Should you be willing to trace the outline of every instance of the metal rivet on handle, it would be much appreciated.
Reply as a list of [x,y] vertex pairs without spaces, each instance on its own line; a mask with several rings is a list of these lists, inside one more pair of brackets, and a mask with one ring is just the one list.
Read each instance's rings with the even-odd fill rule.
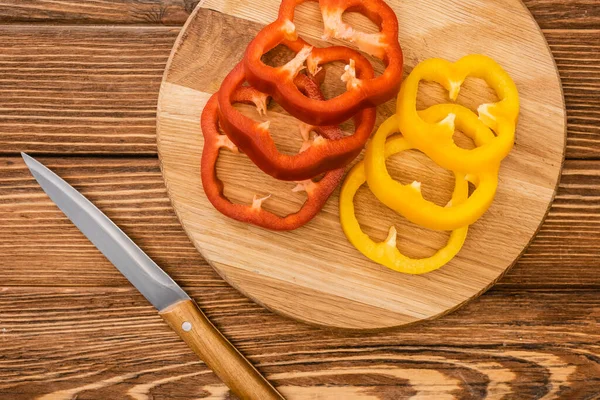
[[186,321],[182,323],[182,329],[187,332],[189,332],[192,328],[192,324],[189,322]]

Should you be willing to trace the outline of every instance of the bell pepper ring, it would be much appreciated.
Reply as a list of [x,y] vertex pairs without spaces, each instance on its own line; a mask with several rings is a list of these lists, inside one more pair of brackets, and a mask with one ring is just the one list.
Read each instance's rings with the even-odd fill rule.
[[[433,256],[420,259],[415,259],[408,257],[400,252],[396,245],[397,233],[396,229],[393,225],[389,230],[388,237],[382,242],[375,242],[366,234],[362,230],[355,214],[354,199],[356,192],[366,181],[364,160],[353,167],[344,181],[340,194],[340,220],[342,228],[346,236],[353,246],[359,250],[363,255],[377,263],[399,272],[411,274],[424,274],[442,267],[456,256],[464,244],[468,230],[468,225],[452,231],[446,246],[436,252]],[[460,204],[468,198],[468,182],[464,179],[464,175],[460,173],[455,173],[455,186],[451,200],[453,204]],[[395,154],[413,148],[404,137],[397,136],[392,138],[385,143],[385,159]]]
[[[459,204],[450,203],[444,207],[424,199],[421,192],[419,181],[409,185],[401,184],[390,176],[385,163],[385,143],[387,138],[398,131],[398,121],[400,117],[396,114],[385,121],[380,127],[367,146],[364,160],[367,181],[370,189],[380,201],[412,222],[427,228],[437,230],[454,230],[471,224],[481,217],[490,206],[494,198],[498,184],[499,163],[481,171],[473,171],[464,177],[476,186],[471,196]],[[494,136],[472,111],[462,106],[454,104],[439,104],[431,107],[422,114],[431,123],[442,120],[452,111],[456,116],[456,126],[460,129],[479,146],[493,140]]]
[[[494,166],[507,156],[514,144],[516,126],[519,110],[519,95],[515,84],[508,74],[491,58],[481,55],[468,55],[454,63],[441,59],[428,59],[417,65],[402,84],[397,100],[397,115],[401,116],[399,120],[399,128],[404,137],[438,164],[445,168],[464,172],[480,170],[488,165]],[[494,131],[497,136],[482,146],[469,150],[458,147],[451,138],[454,132],[454,116],[451,112],[446,119],[431,124],[417,112],[416,103],[419,84],[422,80],[438,82],[449,91],[449,96],[452,101],[456,100],[464,80],[470,76],[483,79],[497,94],[501,101],[494,103],[483,104],[478,107],[479,119]]]
[[[368,108],[361,110],[353,119],[355,127],[355,133],[349,136],[321,138],[299,154],[293,155],[284,154],[279,151],[269,133],[269,122],[260,123],[244,115],[232,105],[235,92],[245,82],[244,67],[240,62],[229,74],[223,82],[218,94],[221,126],[231,141],[243,151],[259,168],[269,175],[281,180],[297,181],[309,179],[322,173],[345,166],[360,153],[373,130],[376,118],[376,108]],[[299,74],[295,80],[296,84],[310,80],[307,75]],[[322,125],[321,130],[339,129]],[[318,95],[312,98],[323,98],[317,86]],[[318,128],[310,124],[310,130]]]
[[[338,124],[349,119],[360,110],[369,107],[374,107],[387,101],[396,96],[402,80],[403,66],[403,53],[398,41],[398,20],[393,10],[382,0],[309,0],[319,2],[325,28],[323,37],[343,39],[356,43],[359,49],[382,60],[387,67],[381,76],[375,77],[373,73],[356,74],[355,66],[368,61],[358,53],[346,47],[336,46],[337,56],[332,56],[332,47],[320,48],[313,47],[298,37],[293,20],[296,6],[308,0],[283,0],[280,6],[278,19],[261,30],[248,46],[243,60],[246,76],[251,85],[261,91],[269,94],[290,114],[307,123],[315,125],[325,125]],[[297,90],[292,80],[306,61],[309,73],[315,74],[324,63],[346,60],[346,71],[341,78],[346,84],[347,91],[329,100],[309,99]],[[297,53],[296,57],[286,65],[279,67],[268,66],[260,58],[281,43],[285,44]],[[342,21],[342,14],[348,10],[360,12],[381,28],[379,33],[367,33],[358,31]]]
[[[207,103],[202,113],[201,124],[204,141],[201,163],[201,173],[203,188],[207,197],[211,203],[218,211],[227,216],[238,221],[253,224],[263,228],[280,231],[292,230],[301,227],[312,219],[322,208],[330,196],[343,178],[344,168],[340,168],[326,173],[320,181],[316,182],[309,179],[297,183],[292,191],[306,191],[307,199],[298,212],[282,217],[263,209],[260,205],[271,196],[259,198],[255,195],[252,205],[234,204],[223,195],[224,183],[217,177],[216,165],[220,149],[225,148],[237,153],[238,149],[227,136],[219,133],[219,122],[217,94],[213,94]],[[245,86],[237,89],[232,97],[232,101],[250,104],[255,104],[259,113],[265,111],[268,96],[250,87]],[[317,127],[318,132],[329,139],[335,139],[342,136],[342,131],[338,128],[319,131]]]

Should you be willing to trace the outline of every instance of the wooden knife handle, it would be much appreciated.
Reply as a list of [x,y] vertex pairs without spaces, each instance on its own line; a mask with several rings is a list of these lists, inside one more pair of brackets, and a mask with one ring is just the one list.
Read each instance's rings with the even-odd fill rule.
[[249,400],[285,400],[282,396],[226,338],[221,334],[192,300],[183,300],[158,313],[169,325],[207,365],[240,399]]

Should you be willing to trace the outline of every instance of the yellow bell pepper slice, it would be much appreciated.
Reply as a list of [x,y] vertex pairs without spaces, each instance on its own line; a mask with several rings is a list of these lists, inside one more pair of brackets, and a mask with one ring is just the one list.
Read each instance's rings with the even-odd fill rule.
[[[519,95],[515,84],[508,74],[491,58],[481,55],[468,55],[454,63],[441,59],[428,59],[417,65],[403,83],[397,99],[397,110],[399,129],[405,138],[439,165],[445,168],[466,173],[485,169],[490,165],[494,166],[507,156],[513,146],[515,137],[515,129],[519,112]],[[500,100],[495,103],[481,104],[478,109],[479,119],[498,135],[483,145],[471,150],[463,149],[457,146],[452,139],[455,117],[452,113],[441,121],[430,122],[424,119],[417,110],[416,103],[419,84],[422,80],[438,82],[448,91],[451,100],[456,101],[463,81],[469,76],[483,79],[497,94]]]
[[[340,219],[342,228],[349,241],[364,255],[375,262],[399,272],[413,274],[423,274],[435,270],[448,263],[461,249],[467,236],[468,226],[462,227],[453,231],[445,247],[439,250],[431,257],[420,259],[413,259],[402,254],[398,249],[396,245],[397,232],[394,226],[390,228],[387,239],[382,242],[376,242],[363,232],[355,215],[354,198],[357,191],[366,182],[364,160],[352,167],[343,184],[340,195]],[[463,174],[455,173],[456,182],[455,188],[451,199],[452,203],[459,204],[468,198],[468,184]],[[404,137],[397,136],[390,139],[385,145],[385,159],[394,154],[413,148]],[[397,125],[394,115],[384,123],[395,129]]]
[[[424,199],[421,193],[419,184],[405,185],[396,181],[390,176],[385,163],[385,144],[388,137],[398,131],[398,124],[399,116],[395,115],[384,122],[379,128],[367,146],[364,162],[366,177],[370,189],[380,201],[412,222],[430,229],[439,230],[454,230],[471,224],[481,217],[492,203],[497,188],[499,164],[489,165],[487,169],[466,175],[466,178],[476,186],[474,192],[465,201],[458,204],[452,203],[444,207]],[[494,139],[493,133],[478,119],[477,115],[465,107],[455,104],[440,104],[431,107],[420,114],[431,123],[445,119],[451,113],[456,116],[455,123],[457,127],[473,140],[477,146],[484,145]]]

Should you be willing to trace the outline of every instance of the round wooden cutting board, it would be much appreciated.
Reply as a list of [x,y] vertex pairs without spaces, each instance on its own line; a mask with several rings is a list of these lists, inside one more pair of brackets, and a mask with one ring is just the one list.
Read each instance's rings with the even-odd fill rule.
[[[405,54],[405,73],[425,58],[440,57],[454,61],[467,54],[480,53],[493,57],[508,71],[518,86],[522,103],[515,147],[501,165],[499,190],[491,209],[471,227],[464,248],[452,262],[437,271],[419,276],[400,274],[371,262],[350,245],[340,228],[337,190],[319,215],[305,226],[292,232],[273,232],[227,219],[212,207],[202,189],[199,164],[204,143],[199,121],[204,104],[241,57],[247,44],[261,28],[276,18],[279,0],[202,0],[178,38],[165,73],[158,106],[158,149],[167,190],[181,223],[198,250],[225,280],[256,302],[276,312],[308,323],[337,328],[374,329],[402,325],[443,315],[485,291],[513,265],[537,231],[553,199],[563,161],[565,145],[565,111],[560,82],[551,53],[540,30],[520,0],[387,0],[398,16],[400,28],[399,39]],[[243,155],[222,151],[217,170],[225,185],[225,194],[235,202],[250,203],[253,195],[272,195],[264,207],[283,216],[301,207],[304,195],[290,192],[295,183],[278,181],[262,173]],[[399,250],[415,258],[430,255],[444,245],[450,234],[416,227],[380,204],[364,185],[356,196],[357,214],[365,232],[377,240],[383,240],[391,224],[397,226]],[[450,198],[453,177],[417,151],[392,156],[388,164],[393,176],[406,184],[415,180],[423,182],[424,197],[444,205]],[[281,152],[297,153],[301,144],[296,121],[274,103],[266,115]],[[317,4],[311,1],[298,7],[295,23],[302,37],[321,46],[322,24]],[[475,109],[478,104],[495,99],[493,92],[478,80],[467,80],[458,102]],[[420,108],[445,101],[445,92],[436,84],[422,84],[419,97]],[[342,66],[333,64],[328,70],[324,90],[327,97],[343,90],[339,76]],[[366,18],[352,13],[344,17],[353,25],[364,30],[373,30]],[[378,124],[395,110],[395,100],[378,107]],[[271,62],[283,62],[283,56],[269,55]],[[256,114],[249,106],[240,108],[251,116]],[[469,143],[457,133],[457,141],[468,147]]]

